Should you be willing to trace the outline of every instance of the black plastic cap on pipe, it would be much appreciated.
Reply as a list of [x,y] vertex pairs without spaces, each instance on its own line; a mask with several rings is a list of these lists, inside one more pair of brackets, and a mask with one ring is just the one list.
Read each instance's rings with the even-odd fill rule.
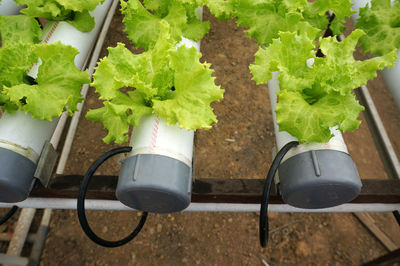
[[12,203],[19,202],[25,200],[28,196],[34,184],[35,180],[34,176],[36,165],[32,161],[25,157],[13,151],[4,148],[0,148],[0,202],[8,203]]
[[349,202],[359,195],[362,185],[357,169],[350,155],[346,153],[334,150],[316,150],[300,153],[288,159],[279,166],[279,177],[280,181],[279,188],[281,194],[284,201],[288,204],[295,207],[309,209],[315,209],[333,207]]
[[169,213],[181,211],[189,205],[191,200],[192,176],[192,168],[180,161],[166,156],[150,154],[140,154],[125,159],[122,164],[116,191],[117,198],[124,204],[132,208],[142,211],[160,213]]

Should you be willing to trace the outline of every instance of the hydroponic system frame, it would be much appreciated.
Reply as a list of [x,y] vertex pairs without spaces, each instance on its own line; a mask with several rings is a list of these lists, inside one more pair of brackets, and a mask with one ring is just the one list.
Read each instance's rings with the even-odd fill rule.
[[[294,208],[284,204],[276,190],[272,194],[271,201],[271,211],[312,212],[358,212],[368,211],[385,212],[400,209],[400,169],[400,164],[372,99],[366,86],[363,86],[356,91],[362,104],[366,108],[365,113],[368,125],[376,143],[386,170],[390,179],[363,180],[363,188],[359,196],[350,203],[338,207],[314,210]],[[196,179],[193,186],[192,204],[185,211],[256,211],[261,195],[261,185],[265,180],[255,179],[237,179],[229,180],[209,178],[205,179]],[[64,170],[74,137],[81,112],[80,110],[71,118],[63,116],[57,126],[51,141],[55,147],[60,140],[67,119],[71,119],[70,125],[67,132],[61,154],[56,167],[51,177],[47,188],[37,185],[30,194],[30,198],[15,205],[20,207],[70,209],[75,209],[77,192],[82,177],[77,175],[69,176],[63,175]],[[119,209],[132,210],[117,202],[113,191],[117,180],[117,176],[97,176],[96,182],[88,192],[87,209]],[[98,61],[99,55],[113,15],[118,4],[118,0],[115,0],[107,14],[106,18],[90,57],[88,68],[91,76]],[[89,85],[84,85],[82,89],[82,95],[86,96]],[[0,207],[7,208],[15,204],[0,203]],[[79,107],[81,111],[83,102]]]
[[[382,178],[362,180],[363,186],[360,195],[350,202],[336,207],[320,209],[303,209],[290,206],[284,203],[276,188],[272,189],[270,200],[269,211],[274,212],[392,212],[400,209],[400,164],[371,96],[366,86],[362,86],[355,91],[361,103],[365,108],[365,116],[370,130],[385,167],[389,179]],[[71,209],[76,209],[76,198],[83,177],[78,175],[63,175],[64,171],[80,117],[83,103],[78,106],[79,110],[71,119],[65,116],[61,117],[50,142],[56,147],[60,141],[64,144],[62,151],[56,165],[50,165],[45,161],[39,166],[47,169],[47,176],[43,179],[50,179],[46,188],[37,181],[28,199],[17,203],[0,203],[0,208],[9,208],[15,205],[22,208]],[[191,204],[183,211],[208,212],[259,212],[264,179],[224,179],[208,178],[206,179],[195,179],[192,189],[192,197]],[[115,192],[118,176],[97,176],[87,193],[86,209],[101,210],[133,210],[117,200]],[[86,61],[91,76],[97,63],[106,35],[119,0],[113,0],[97,38],[97,41]],[[90,85],[84,85],[81,93],[85,97]],[[69,129],[63,128],[69,123]],[[65,139],[61,140],[64,135]]]

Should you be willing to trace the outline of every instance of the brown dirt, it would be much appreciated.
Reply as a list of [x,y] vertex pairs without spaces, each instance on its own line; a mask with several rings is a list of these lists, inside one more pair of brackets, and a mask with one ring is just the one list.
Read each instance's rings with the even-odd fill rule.
[[[266,249],[260,249],[258,241],[258,213],[179,213],[164,215],[151,214],[142,232],[134,241],[120,248],[110,249],[97,246],[86,237],[80,228],[75,211],[58,210],[54,212],[41,264],[46,265],[152,265],[264,265],[264,261],[272,265],[318,265],[322,264],[337,265],[359,265],[388,252],[352,214],[341,214],[270,213],[270,243]],[[205,10],[204,18],[211,20],[211,31],[202,42],[203,59],[213,64],[217,83],[226,91],[223,102],[212,104],[220,121],[209,131],[200,130],[196,133],[195,146],[195,176],[203,178],[264,178],[270,164],[274,137],[268,95],[266,86],[256,86],[247,67],[252,61],[258,46],[231,22],[220,23]],[[103,144],[101,139],[106,134],[100,123],[92,123],[82,118],[80,122],[67,167],[66,173],[83,174],[96,157],[113,146]],[[363,178],[385,178],[384,170],[365,122],[360,129],[353,133],[344,134],[349,148]],[[117,239],[129,233],[139,220],[137,212],[99,211],[88,211],[89,220],[96,232],[108,239]],[[400,154],[400,139],[398,135],[400,128],[400,116],[379,77],[375,85],[371,85],[375,97],[397,152]],[[128,43],[122,32],[121,16],[118,11],[111,26],[105,46],[115,46],[117,41]],[[399,231],[389,213],[380,215],[381,221],[392,228],[394,241],[400,241]],[[84,112],[101,104],[91,89]],[[118,164],[111,163],[99,170],[99,174],[118,174]],[[103,57],[107,52],[103,49]]]

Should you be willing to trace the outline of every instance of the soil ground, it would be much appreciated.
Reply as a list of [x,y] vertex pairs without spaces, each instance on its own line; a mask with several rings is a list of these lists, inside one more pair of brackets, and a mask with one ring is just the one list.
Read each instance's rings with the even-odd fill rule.
[[[121,248],[109,249],[95,245],[84,234],[79,225],[75,211],[58,210],[53,213],[51,225],[41,263],[43,265],[264,265],[349,265],[357,265],[367,262],[388,252],[386,248],[351,214],[270,213],[270,242],[266,249],[259,248],[258,239],[258,213],[179,213],[164,215],[151,214],[143,230],[135,240]],[[204,61],[212,63],[218,85],[225,89],[224,101],[212,104],[220,121],[209,131],[200,130],[196,132],[195,145],[195,176],[203,178],[264,178],[272,160],[272,149],[275,144],[267,87],[254,85],[248,67],[253,61],[258,44],[248,38],[241,28],[237,28],[233,21],[220,23],[205,10],[204,19],[211,20],[211,32],[202,40],[201,47]],[[101,125],[82,118],[80,122],[65,173],[83,174],[96,157],[115,146],[104,144],[101,139],[107,134]],[[384,168],[364,120],[360,129],[352,133],[346,133],[345,137],[349,150],[355,161],[362,178],[387,178]],[[127,235],[138,222],[138,213],[127,211],[88,211],[89,221],[96,232],[107,239],[118,239]],[[379,77],[368,84],[396,151],[400,156],[400,115],[383,82]],[[104,47],[115,46],[118,41],[124,42],[133,50],[122,31],[121,14],[117,11]],[[400,248],[400,232],[390,214],[375,214],[379,227],[384,227]],[[91,88],[84,111],[101,106],[96,94]],[[111,162],[96,173],[118,175],[119,164]],[[101,56],[108,54],[104,48]]]

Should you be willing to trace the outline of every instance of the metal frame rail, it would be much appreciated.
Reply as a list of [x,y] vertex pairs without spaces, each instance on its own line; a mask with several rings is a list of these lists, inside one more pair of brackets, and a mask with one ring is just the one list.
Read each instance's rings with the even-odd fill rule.
[[[223,211],[228,212],[254,212],[259,211],[259,205],[261,198],[264,179],[215,179],[211,178],[209,179],[196,179],[193,188],[192,199],[192,203],[186,211],[203,211],[210,212],[215,211],[219,212]],[[395,210],[400,209],[400,180],[388,179],[367,179],[363,181],[363,187],[359,196],[350,203],[336,207],[323,209],[299,209],[285,204],[276,189],[273,189],[270,200],[270,211],[275,212],[389,212]],[[76,209],[76,200],[82,176],[74,175],[56,175],[52,180],[47,189],[39,185],[32,191],[32,197],[16,205],[22,207],[39,208]],[[116,199],[114,189],[117,183],[118,176],[94,176],[95,181],[91,185],[88,191],[87,196],[86,209],[133,210],[125,206]],[[0,207],[7,207],[12,206],[9,204],[0,203]]]

